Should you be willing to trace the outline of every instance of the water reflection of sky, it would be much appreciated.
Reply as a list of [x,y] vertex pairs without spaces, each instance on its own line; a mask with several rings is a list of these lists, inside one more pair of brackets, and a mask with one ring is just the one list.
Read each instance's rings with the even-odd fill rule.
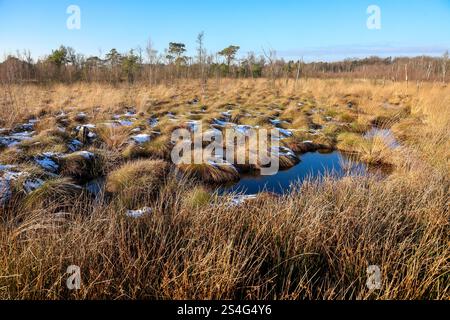
[[281,194],[288,192],[292,184],[303,181],[309,177],[318,178],[322,177],[327,173],[331,173],[333,176],[342,177],[350,167],[350,172],[355,173],[361,173],[365,171],[366,166],[362,164],[350,163],[350,161],[339,152],[337,151],[330,153],[307,153],[300,156],[301,162],[296,166],[288,170],[278,172],[275,176],[253,176],[247,175],[242,177],[240,181],[234,185],[225,187],[220,190],[220,193],[230,192],[234,192],[246,194],[254,194],[265,191]]

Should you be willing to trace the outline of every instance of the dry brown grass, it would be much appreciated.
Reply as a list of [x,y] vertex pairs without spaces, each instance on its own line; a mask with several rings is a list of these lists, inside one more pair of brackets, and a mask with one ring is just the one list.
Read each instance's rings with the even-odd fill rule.
[[69,154],[61,157],[59,161],[61,166],[61,174],[64,176],[68,176],[81,181],[88,181],[95,178],[102,176],[104,173],[104,169],[105,167],[103,163],[107,160],[100,155],[90,151],[82,151]]
[[122,154],[126,159],[147,158],[165,159],[168,160],[170,159],[170,154],[173,146],[171,142],[170,136],[165,135],[163,136],[158,136],[152,137],[150,141],[142,144],[131,144],[123,150]]
[[[282,198],[267,198],[258,204],[250,203],[234,208],[220,202],[195,206],[183,204],[190,187],[177,185],[166,197],[172,201],[157,201],[152,204],[153,212],[147,217],[137,220],[130,220],[121,216],[125,208],[105,204],[87,207],[86,203],[78,202],[68,211],[65,221],[61,224],[45,210],[19,211],[14,214],[24,219],[12,226],[13,217],[3,222],[1,232],[3,245],[0,263],[5,276],[1,278],[2,298],[43,298],[47,299],[84,298],[222,299],[418,299],[422,298],[449,299],[448,274],[448,214],[446,210],[448,191],[442,183],[442,176],[424,177],[416,171],[382,181],[364,177],[350,177],[340,181],[329,179],[322,183],[306,183],[300,190]],[[81,267],[83,284],[81,291],[70,292],[64,287],[65,268],[72,263]],[[382,290],[371,292],[365,286],[367,265],[378,264],[383,272]],[[84,208],[84,217],[79,216],[80,208]]]
[[106,190],[114,195],[115,198],[125,204],[133,208],[139,203],[142,197],[149,198],[155,196],[158,192],[159,188],[163,185],[169,170],[169,166],[168,163],[161,160],[137,160],[139,161],[130,162],[123,165],[109,174],[107,178]]
[[179,161],[176,166],[176,172],[181,176],[187,177],[210,184],[224,184],[234,182],[240,180],[240,175],[235,166],[223,160],[220,157],[216,158],[210,153],[210,150],[195,147],[189,152],[181,155]]
[[105,144],[107,148],[113,151],[120,151],[126,144],[129,139],[130,129],[126,127],[117,127],[105,125],[97,127],[96,132],[101,140]]
[[[402,146],[392,157],[399,157],[394,172],[384,179],[374,176],[350,176],[339,179],[329,177],[321,181],[308,181],[283,197],[264,196],[234,207],[226,197],[208,197],[204,188],[187,179],[178,180],[171,174],[155,175],[154,170],[168,165],[165,161],[141,160],[126,164],[109,175],[107,189],[115,195],[112,202],[107,195],[94,199],[75,192],[69,180],[57,181],[31,196],[27,207],[20,201],[0,210],[0,297],[6,299],[344,299],[450,299],[449,272],[450,215],[449,210],[450,88],[435,84],[424,84],[420,89],[400,83],[383,86],[362,81],[336,80],[309,80],[300,82],[297,90],[279,83],[274,87],[263,81],[223,82],[219,89],[210,84],[205,100],[209,113],[229,103],[245,104],[251,113],[262,105],[280,105],[290,112],[289,101],[304,101],[306,109],[323,108],[337,119],[348,113],[363,125],[392,112],[399,115],[391,125]],[[105,109],[134,105],[140,111],[152,113],[176,110],[182,102],[191,99],[200,89],[189,83],[168,88],[136,86],[116,88],[96,84],[67,86],[57,85],[49,89],[30,86],[10,88],[18,103],[0,111],[5,125],[17,123],[27,116],[45,109],[53,112],[76,105],[87,110],[99,106]],[[79,265],[82,273],[82,290],[70,291],[65,287],[66,269],[70,265]],[[379,265],[382,272],[381,290],[369,291],[365,285],[368,265]],[[126,217],[130,205],[151,207],[151,213],[139,219]],[[78,158],[66,166],[68,175],[78,173],[84,162]],[[2,152],[2,159],[14,161],[14,151]],[[156,186],[149,192],[135,188],[149,185]],[[6,110],[15,110],[16,117],[6,117]],[[300,111],[301,127],[308,123]],[[125,201],[129,196],[140,201]]]

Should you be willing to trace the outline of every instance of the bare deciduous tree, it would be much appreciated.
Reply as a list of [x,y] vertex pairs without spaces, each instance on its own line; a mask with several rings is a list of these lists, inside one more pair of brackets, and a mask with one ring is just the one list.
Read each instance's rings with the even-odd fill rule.
[[204,33],[203,31],[198,34],[197,39],[197,46],[198,44],[197,51],[197,59],[199,67],[200,77],[200,83],[202,92],[204,95],[206,88],[207,80],[205,72],[205,63],[206,51],[204,47]]
[[442,82],[445,83],[446,83],[447,66],[448,64],[449,57],[449,53],[450,52],[446,51],[443,56],[442,61]]
[[147,60],[148,66],[148,80],[151,86],[155,83],[155,69],[158,59],[158,51],[154,49],[154,46],[152,41],[150,37],[147,42],[146,49]]

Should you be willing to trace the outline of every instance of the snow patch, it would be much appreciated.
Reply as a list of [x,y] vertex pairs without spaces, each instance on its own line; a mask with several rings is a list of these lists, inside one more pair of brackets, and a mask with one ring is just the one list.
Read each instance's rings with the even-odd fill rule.
[[274,156],[278,157],[283,156],[290,157],[296,159],[297,159],[297,157],[294,152],[290,149],[285,147],[281,147],[281,146],[279,147],[272,147],[271,150],[271,154]]
[[75,152],[81,149],[83,145],[84,144],[79,141],[80,140],[74,139],[69,143],[68,147],[71,152]]
[[279,134],[282,138],[291,137],[293,136],[293,132],[289,130],[280,128],[276,128],[276,129],[279,133]]
[[250,200],[252,200],[257,199],[257,195],[235,195],[237,196],[233,196],[229,204],[231,206],[239,206]]
[[23,185],[26,192],[29,193],[30,193],[36,190],[41,187],[44,183],[45,182],[41,179],[38,178],[34,179],[27,179],[24,183]]
[[139,218],[145,215],[147,215],[151,213],[152,211],[152,209],[148,207],[144,207],[144,208],[137,210],[128,210],[126,213],[127,216],[133,218]]
[[50,172],[55,173],[59,170],[59,166],[54,159],[58,157],[58,155],[54,153],[48,152],[34,157],[34,161],[45,170],[49,171]]
[[118,123],[122,126],[128,126],[126,127],[132,126],[135,120],[136,119],[126,119],[124,120],[117,120]]
[[234,168],[234,165],[229,162],[225,160],[220,156],[218,154],[218,156],[210,158],[206,161],[211,165],[219,168],[222,166],[225,166]]
[[149,134],[137,134],[139,135],[132,136],[131,139],[135,142],[139,144],[143,144],[150,141],[151,137]]
[[91,152],[87,151],[80,151],[73,154],[73,155],[77,156],[81,156],[87,160],[91,160],[95,158],[95,154]]
[[96,125],[92,124],[86,124],[84,125],[78,126],[76,127],[76,131],[80,131],[83,128],[91,129],[95,129],[96,127]]
[[16,132],[10,135],[6,136],[0,136],[0,145],[2,145],[6,147],[12,147],[17,145],[21,142],[23,141],[30,140],[34,134],[34,132],[25,131],[23,132]]
[[[10,200],[12,196],[11,181],[17,181],[21,177],[27,176],[30,174],[27,172],[14,172],[9,170],[15,169],[15,166],[9,165],[0,165],[0,173],[3,173],[0,177],[0,205],[6,205],[9,200]],[[23,184],[24,189],[28,193],[40,187],[44,182],[40,179],[27,179]]]
[[159,122],[160,121],[156,118],[150,118],[148,121],[149,125],[153,128],[157,126]]

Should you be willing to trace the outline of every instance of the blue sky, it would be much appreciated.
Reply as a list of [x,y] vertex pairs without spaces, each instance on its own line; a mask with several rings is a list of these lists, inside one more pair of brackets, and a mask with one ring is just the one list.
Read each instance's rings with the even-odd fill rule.
[[[30,49],[34,57],[40,57],[62,44],[74,47],[77,51],[90,55],[103,54],[114,47],[123,52],[138,46],[144,47],[150,36],[158,51],[163,51],[170,41],[186,43],[191,56],[195,47],[196,35],[201,31],[205,31],[205,42],[209,52],[216,52],[230,44],[241,45],[241,54],[251,51],[261,53],[263,47],[275,49],[279,57],[292,58],[303,57],[307,60],[335,60],[347,57],[357,57],[373,55],[385,56],[430,54],[439,55],[450,48],[450,0],[317,0],[313,1],[293,0],[195,0],[149,1],[127,0],[0,0],[0,54],[3,58],[5,54],[25,49]],[[66,26],[67,15],[66,10],[69,5],[78,5],[81,10],[81,30],[68,30]],[[381,9],[381,30],[369,30],[366,26],[368,15],[366,11],[369,5],[378,5]]]

